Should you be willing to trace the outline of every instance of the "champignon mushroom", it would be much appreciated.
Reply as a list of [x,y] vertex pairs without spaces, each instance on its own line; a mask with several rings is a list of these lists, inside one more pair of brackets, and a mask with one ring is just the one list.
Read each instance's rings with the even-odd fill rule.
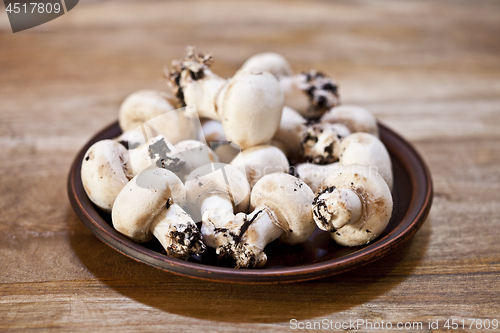
[[237,156],[234,159],[230,164],[231,166],[235,167],[242,172],[246,176],[251,188],[255,185],[255,183],[265,175],[277,172],[281,172],[288,173],[290,168],[288,160],[285,154],[277,147],[270,145],[260,145],[245,149]]
[[179,153],[179,151],[167,140],[163,136],[159,135],[149,140],[145,143],[138,147],[133,149],[129,149],[131,171],[134,176],[138,174],[147,168],[154,165],[157,167],[167,169],[177,174],[184,167],[185,161]]
[[342,140],[335,153],[338,157],[338,161],[330,164],[320,165],[308,163],[296,164],[297,176],[313,188],[317,188],[323,179],[340,166],[354,164],[367,165],[376,168],[378,172],[386,182],[391,190],[393,185],[392,163],[388,151],[382,142],[375,136],[368,133],[358,132],[349,135]]
[[227,139],[235,143],[242,149],[264,143],[270,140],[278,128],[283,106],[283,93],[277,80],[273,75],[267,72],[251,69],[239,70],[230,80],[225,80],[212,73],[209,68],[213,61],[211,55],[206,55],[194,52],[194,48],[188,48],[187,54],[181,61],[173,62],[173,70],[167,75],[170,84],[183,105],[195,104],[200,116],[221,121]]
[[[196,139],[199,123],[196,112],[192,107],[179,109],[177,104],[172,96],[164,92],[152,90],[141,90],[130,95],[125,99],[121,105],[119,113],[119,121],[120,127],[124,133],[121,137],[121,141],[135,141],[139,139],[141,135],[144,137],[142,143],[155,136],[160,135],[164,136],[168,141],[174,144],[180,141],[190,139]],[[128,148],[133,148],[130,144]]]
[[387,226],[391,216],[393,205],[391,193],[387,184],[372,166],[354,165],[339,166],[336,172],[325,179],[323,183],[324,190],[315,196],[313,204],[313,212],[314,220],[319,228],[329,232],[334,240],[339,244],[345,246],[358,246],[367,244],[379,236]]
[[[246,178],[239,170],[229,165],[221,163],[211,163],[196,169],[189,175],[185,183],[187,198],[187,207],[192,216],[199,220],[207,211],[213,211],[213,214],[220,214],[233,216],[234,212],[246,211],[249,205],[250,187]],[[218,224],[215,225],[203,223],[201,230],[204,236],[207,245],[214,248],[216,247],[215,235],[214,228],[224,228],[224,225]]]
[[276,78],[271,74],[267,72],[254,70],[240,70],[231,78],[220,92],[217,99],[217,110],[226,136],[228,140],[233,142],[243,149],[268,142],[273,137],[279,126],[283,105],[283,94]]
[[210,163],[215,163],[219,162],[218,156],[203,142],[196,140],[185,140],[180,142],[175,145],[175,155],[171,155],[184,162],[177,173],[175,175],[179,176],[184,182],[188,176],[191,172],[197,168]]
[[148,168],[133,178],[122,190],[117,197],[112,210],[112,222],[115,229],[127,237],[139,243],[148,241],[154,237],[161,243],[168,255],[186,260],[190,255],[195,255],[204,251],[205,246],[202,242],[203,238],[196,225],[189,215],[181,208],[185,199],[185,190],[181,180],[173,173],[168,170],[160,168]]
[[245,61],[241,68],[242,69],[255,69],[264,71],[268,72],[272,74],[278,78],[284,76],[291,76],[293,73],[291,67],[286,58],[279,54],[271,52],[266,52],[264,53],[256,54]]
[[306,183],[310,187],[315,194],[321,189],[321,185],[324,179],[337,170],[340,163],[336,162],[331,164],[321,165],[310,163],[300,163],[294,166],[296,176]]
[[204,119],[201,123],[202,135],[211,148],[215,153],[218,157],[221,163],[229,163],[240,153],[241,149],[234,143],[228,141],[225,135],[221,122],[219,121],[208,119]]
[[280,85],[284,93],[284,104],[296,110],[306,118],[318,118],[331,108],[336,106],[340,103],[339,98],[337,85],[333,80],[322,73],[314,70],[310,70],[294,76],[284,76],[280,77]]
[[173,90],[181,105],[195,105],[200,116],[203,117],[218,120],[219,118],[215,103],[217,96],[222,88],[226,84],[226,80],[213,73],[210,68],[213,62],[212,55],[196,52],[194,46],[189,46],[185,55],[181,60],[172,61],[172,70],[166,74],[169,84]]
[[81,169],[81,177],[83,186],[86,193],[90,200],[98,207],[107,213],[111,212],[114,202],[117,196],[122,189],[129,181],[133,177],[128,153],[126,148],[119,143],[113,140],[103,140],[95,143],[88,149],[83,158]]
[[304,183],[294,176],[283,173],[274,173],[265,176],[256,183],[252,190],[250,198],[252,213],[246,215],[241,213],[234,216],[231,221],[219,221],[232,216],[228,215],[213,214],[209,211],[203,215],[203,225],[224,225],[224,229],[213,228],[224,236],[217,238],[217,251],[220,255],[233,257],[236,261],[236,268],[263,267],[267,261],[267,257],[263,250],[267,244],[279,238],[284,243],[294,245],[304,242],[312,233],[316,227],[312,215],[312,203],[314,195],[311,189]]
[[363,132],[359,132],[348,135],[341,143],[339,149],[341,152],[339,155],[339,165],[341,166],[353,164],[366,165],[371,166],[376,168],[378,172],[386,182],[391,190],[393,187],[393,181],[392,164],[390,156],[385,146],[380,139],[371,134]]
[[340,144],[344,138],[348,136],[351,133],[347,127],[342,124],[334,123],[335,124],[327,123],[320,123],[308,126],[302,141],[301,146],[304,158],[317,164],[328,164],[337,161],[340,153]]
[[302,115],[293,109],[285,105],[283,108],[279,127],[272,139],[271,144],[282,150],[288,158],[293,159],[301,158],[300,149],[302,140],[307,129],[306,120]]
[[377,121],[372,112],[363,107],[352,105],[341,105],[333,108],[324,113],[320,120],[323,123],[339,123],[343,124],[352,132],[364,132],[369,133],[378,137],[379,135]]

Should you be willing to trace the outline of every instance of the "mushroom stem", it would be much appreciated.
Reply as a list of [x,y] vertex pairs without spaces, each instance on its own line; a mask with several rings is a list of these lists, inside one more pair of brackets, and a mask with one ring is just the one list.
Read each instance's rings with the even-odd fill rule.
[[[169,256],[177,257],[182,259],[186,259],[191,255],[201,253],[206,248],[203,243],[201,234],[191,217],[177,204],[171,204],[169,208],[162,210],[160,214],[154,219],[150,226],[150,230],[162,245]],[[171,202],[170,200],[167,205]]]
[[[204,200],[200,209],[203,222],[201,228],[204,239],[206,245],[213,248],[217,248],[216,230],[222,230],[224,226],[217,222],[231,220],[234,216],[232,202],[223,196],[213,195]],[[205,219],[205,211],[210,217]]]
[[188,47],[186,55],[180,60],[171,62],[173,69],[166,74],[169,83],[181,105],[188,105],[192,104],[196,105],[197,110],[202,117],[218,120],[219,118],[214,102],[223,86],[225,85],[226,80],[216,75],[209,69],[213,62],[212,54],[205,54],[196,52],[194,47]]
[[245,223],[240,228],[240,242],[236,244],[232,249],[232,255],[237,264],[237,268],[242,267],[261,267],[265,265],[267,261],[267,256],[263,251],[266,245],[279,238],[284,234],[284,230],[278,227],[279,223],[271,210],[266,207],[259,207],[247,216]]
[[336,188],[335,185],[327,188],[316,197],[313,203],[313,216],[317,226],[321,229],[332,233],[346,225],[356,222],[361,217],[363,210],[361,199],[355,192],[350,189],[344,188]]

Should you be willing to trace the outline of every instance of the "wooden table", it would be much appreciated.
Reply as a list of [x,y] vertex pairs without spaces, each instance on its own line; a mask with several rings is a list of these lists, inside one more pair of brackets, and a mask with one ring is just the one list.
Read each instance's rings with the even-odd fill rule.
[[[13,35],[4,10],[0,14],[0,331],[24,331],[37,327],[58,331],[110,332],[165,331],[286,331],[318,322],[332,324],[361,320],[377,323],[422,323],[422,332],[437,321],[442,330],[447,319],[465,320],[467,332],[472,318],[500,320],[500,14],[500,2],[484,1],[341,2],[323,1],[110,2],[82,1],[70,13],[39,27]],[[435,194],[431,215],[415,237],[399,251],[369,265],[344,274],[316,281],[293,284],[251,286],[206,282],[170,274],[133,261],[106,246],[84,227],[70,207],[66,193],[66,176],[75,153],[97,131],[117,118],[119,103],[133,91],[146,88],[166,89],[161,79],[163,66],[183,54],[185,47],[192,44],[216,57],[213,71],[227,78],[252,54],[272,50],[286,55],[296,71],[317,67],[338,80],[343,104],[360,104],[372,110],[381,121],[408,139],[424,157],[433,175]]]

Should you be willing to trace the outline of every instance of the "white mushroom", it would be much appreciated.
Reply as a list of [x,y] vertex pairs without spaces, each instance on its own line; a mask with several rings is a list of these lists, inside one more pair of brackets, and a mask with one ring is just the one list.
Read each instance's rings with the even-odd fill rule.
[[[246,215],[242,213],[236,215],[229,221],[220,221],[232,217],[228,214],[222,215],[207,211],[203,216],[203,225],[214,225],[217,252],[221,255],[233,257],[236,261],[237,268],[258,267],[264,266],[267,261],[267,257],[263,250],[267,244],[279,238],[282,242],[293,245],[304,242],[312,233],[316,227],[312,215],[312,203],[314,195],[311,189],[296,177],[283,173],[273,173],[265,176],[258,181],[252,190],[250,198],[252,213]],[[221,224],[225,228],[216,228]]]
[[329,110],[321,117],[320,121],[323,123],[339,123],[343,124],[352,132],[364,132],[369,133],[378,137],[379,133],[376,119],[372,112],[363,107],[351,105],[340,105]]
[[145,143],[138,147],[133,149],[129,149],[131,171],[134,176],[151,166],[155,166],[159,168],[164,168],[176,173],[180,172],[183,167],[184,167],[185,161],[179,153],[179,151],[167,140],[163,136],[159,135],[149,140]]
[[[164,92],[152,90],[141,90],[130,95],[125,99],[121,105],[119,113],[119,123],[121,128],[124,133],[121,137],[121,141],[130,141],[134,142],[140,139],[141,134],[144,138],[142,143],[155,136],[160,135],[164,136],[168,141],[174,144],[180,141],[190,139],[195,139],[198,133],[199,121],[197,117],[196,111],[191,108],[178,109],[178,106],[171,95]],[[129,148],[134,148],[130,144]]]
[[[187,198],[187,206],[188,210],[195,219],[200,220],[206,211],[213,211],[213,214],[228,214],[232,217],[234,212],[246,211],[249,205],[250,187],[246,179],[245,175],[235,168],[229,165],[220,163],[213,163],[195,169],[188,177],[185,183]],[[214,228],[224,228],[224,225],[207,225],[204,223],[201,229],[205,239],[206,244],[211,247],[216,247],[214,236]]]
[[212,119],[205,118],[201,120],[201,128],[202,132],[200,136],[207,142],[218,142],[227,141],[227,139],[222,126],[222,122]]
[[355,164],[339,167],[336,172],[325,179],[323,183],[324,190],[316,195],[313,204],[313,212],[314,220],[320,229],[330,232],[333,239],[339,244],[345,246],[358,246],[367,244],[379,236],[387,226],[391,216],[393,205],[391,193],[387,184],[374,168]]
[[386,182],[391,190],[393,187],[393,181],[392,164],[390,156],[385,146],[376,136],[363,132],[357,132],[346,137],[341,143],[339,149],[341,152],[339,155],[339,165],[343,166],[344,165],[356,164],[374,167]]
[[195,140],[185,140],[176,144],[174,148],[175,154],[170,156],[175,157],[184,162],[176,174],[178,176],[184,181],[192,171],[206,164],[219,162],[218,156],[203,142]]
[[193,220],[181,207],[185,198],[185,190],[181,180],[174,174],[166,169],[156,168],[148,168],[133,178],[122,190],[117,197],[112,212],[112,219],[113,225],[117,231],[139,243],[148,241],[155,236],[170,256],[186,259],[191,255],[195,255],[204,251],[205,247],[202,241],[202,236]]
[[243,149],[268,142],[273,137],[279,126],[283,105],[283,94],[279,86],[277,79],[271,74],[267,72],[252,70],[240,70],[235,76],[231,78],[221,91],[217,100],[218,112],[225,133],[228,140],[233,142]]
[[200,116],[221,121],[228,141],[232,141],[242,149],[264,143],[270,140],[278,128],[283,106],[283,94],[276,78],[270,73],[251,69],[238,71],[235,76],[226,81],[218,77],[209,70],[212,60],[212,56],[199,53],[195,53],[193,48],[189,48],[186,56],[181,61],[173,62],[173,69],[168,75],[169,82],[180,101],[182,105],[195,104]]
[[246,176],[251,188],[255,185],[255,183],[265,175],[277,172],[281,172],[288,173],[290,168],[288,160],[286,156],[279,148],[269,145],[259,145],[244,150],[229,164],[241,171]]
[[201,117],[219,120],[215,103],[217,95],[227,81],[213,73],[210,68],[213,62],[212,55],[200,53],[195,51],[195,47],[190,46],[182,59],[178,60],[172,61],[172,70],[165,74],[169,83],[181,105],[195,105],[200,116]]
[[310,187],[315,194],[321,189],[321,185],[324,179],[336,171],[339,166],[338,162],[329,164],[321,165],[310,163],[301,163],[294,166],[294,170],[296,175]]
[[301,148],[303,153],[303,157],[312,162],[318,164],[328,164],[337,161],[340,153],[340,144],[344,138],[348,136],[351,133],[347,127],[342,124],[334,123],[335,124],[327,123],[320,123],[308,126],[301,143]]
[[95,143],[87,150],[82,161],[81,172],[82,183],[86,193],[90,200],[98,207],[104,211],[109,213],[112,209],[114,201],[119,193],[132,177],[131,167],[127,150],[123,145],[113,140],[103,140]]
[[349,135],[343,139],[339,145],[337,151],[338,161],[330,164],[320,165],[308,163],[296,164],[296,170],[298,177],[308,184],[311,188],[321,190],[320,185],[321,181],[340,166],[355,164],[366,165],[377,169],[378,172],[386,182],[391,190],[393,186],[393,181],[392,164],[389,153],[383,143],[375,136],[368,133],[358,132]]
[[267,52],[254,55],[246,60],[240,69],[255,69],[269,72],[278,78],[284,76],[291,76],[293,73],[291,67],[286,58],[279,54],[271,52]]
[[228,141],[225,135],[221,122],[216,120],[204,119],[201,123],[202,135],[201,135],[218,157],[221,163],[229,163],[240,153],[241,149],[234,143]]
[[280,124],[271,142],[274,145],[281,149],[285,154],[285,155],[291,159],[295,159],[300,158],[301,154],[301,149],[300,149],[303,138],[307,128],[306,119],[299,113],[293,109],[287,106],[284,106],[282,112]]
[[311,70],[294,76],[284,76],[280,77],[280,85],[284,93],[284,104],[296,110],[306,118],[315,118],[319,117],[329,109],[336,106],[340,103],[339,98],[337,85],[334,81],[322,73]]

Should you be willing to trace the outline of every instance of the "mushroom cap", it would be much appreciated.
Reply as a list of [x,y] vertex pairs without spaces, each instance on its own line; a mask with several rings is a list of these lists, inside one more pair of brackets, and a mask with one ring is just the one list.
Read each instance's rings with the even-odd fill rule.
[[138,174],[147,168],[154,165],[161,166],[174,172],[180,170],[184,163],[184,160],[180,159],[176,155],[178,152],[175,147],[162,136],[159,135],[150,139],[145,143],[134,149],[129,149],[131,171],[134,176]]
[[154,238],[149,226],[153,221],[162,211],[174,203],[180,206],[184,205],[186,194],[185,189],[180,179],[175,174],[168,170],[160,168],[148,168],[133,178],[122,190],[117,197],[112,212],[112,221],[115,229],[126,236],[137,242],[144,242]]
[[321,122],[338,123],[342,123],[352,132],[364,132],[369,133],[378,137],[379,133],[376,119],[372,112],[362,107],[353,105],[340,105],[328,110],[321,118]]
[[271,173],[280,172],[288,173],[290,168],[288,160],[285,154],[277,147],[270,145],[260,145],[245,149],[229,164],[234,167],[235,167],[243,173],[245,174],[250,185],[250,188],[254,186],[256,182],[264,176]]
[[387,183],[391,190],[393,187],[393,181],[392,164],[389,153],[383,143],[375,136],[371,134],[362,132],[358,132],[349,135],[343,139],[340,145],[339,165],[347,165],[354,164],[374,166],[378,172]]
[[217,101],[218,111],[227,139],[234,142],[242,149],[262,144],[269,141],[273,137],[279,126],[283,105],[283,94],[279,86],[277,79],[270,73],[256,70],[241,70],[234,77],[230,79],[219,95]]
[[175,149],[176,153],[172,157],[177,157],[184,162],[184,163],[178,173],[176,173],[181,179],[185,180],[190,173],[197,168],[210,163],[219,162],[218,156],[213,152],[211,148],[206,145],[206,143],[196,140],[185,140],[180,142],[175,145]]
[[312,213],[312,203],[314,198],[314,194],[307,184],[292,175],[283,173],[273,173],[265,176],[258,181],[252,189],[250,201],[252,210],[257,209],[265,206],[275,214],[277,226],[285,232],[280,238],[283,242],[290,244],[297,244],[305,241],[312,233],[316,227]]
[[314,193],[316,193],[321,189],[321,185],[324,179],[337,170],[340,163],[336,162],[331,164],[321,165],[310,163],[302,163],[295,165],[295,169],[297,176],[309,186]]
[[360,218],[355,222],[344,226],[331,234],[333,239],[340,245],[349,246],[358,246],[367,244],[379,236],[386,227],[391,217],[393,206],[393,202],[390,190],[385,181],[372,166],[354,165],[339,166],[336,172],[325,179],[323,183],[323,187],[347,188],[355,192],[362,201],[363,211]]
[[123,132],[130,131],[139,131],[142,135],[143,129],[148,138],[158,135],[162,135],[170,142],[174,144],[182,140],[192,139],[196,138],[198,129],[195,119],[193,119],[194,113],[186,109],[178,109],[173,96],[165,92],[153,90],[140,90],[128,96],[121,105],[118,118],[120,126]]
[[288,76],[280,77],[279,82],[281,88],[284,93],[284,105],[285,105],[295,110],[300,114],[305,117],[309,116],[307,111],[308,111],[310,104],[310,100],[307,94],[304,90],[303,87],[307,85],[306,81],[306,77],[301,75],[296,75],[294,76]]
[[250,187],[244,174],[234,167],[223,163],[212,163],[200,167],[191,172],[185,183],[187,198],[187,206],[188,210],[192,215],[199,218],[201,206],[204,200],[210,196],[217,195],[232,202],[233,206],[237,212],[246,211],[249,205]]
[[95,143],[88,149],[82,162],[81,171],[82,184],[90,200],[98,207],[106,212],[111,212],[115,200],[119,193],[132,177],[129,155],[126,148],[119,143],[113,140],[103,140]]
[[223,128],[221,121],[205,118],[201,120],[201,127],[202,133],[199,137],[208,143],[210,142],[214,142],[227,141]]
[[303,137],[302,133],[306,130],[306,120],[300,113],[288,106],[284,106],[279,127],[273,138],[274,144],[278,146],[289,158],[298,158],[300,155],[300,147]]
[[293,74],[291,67],[289,63],[286,58],[279,54],[272,52],[266,52],[264,53],[256,54],[245,61],[241,68],[242,69],[256,69],[268,72],[272,74],[277,77],[284,76],[289,76]]

